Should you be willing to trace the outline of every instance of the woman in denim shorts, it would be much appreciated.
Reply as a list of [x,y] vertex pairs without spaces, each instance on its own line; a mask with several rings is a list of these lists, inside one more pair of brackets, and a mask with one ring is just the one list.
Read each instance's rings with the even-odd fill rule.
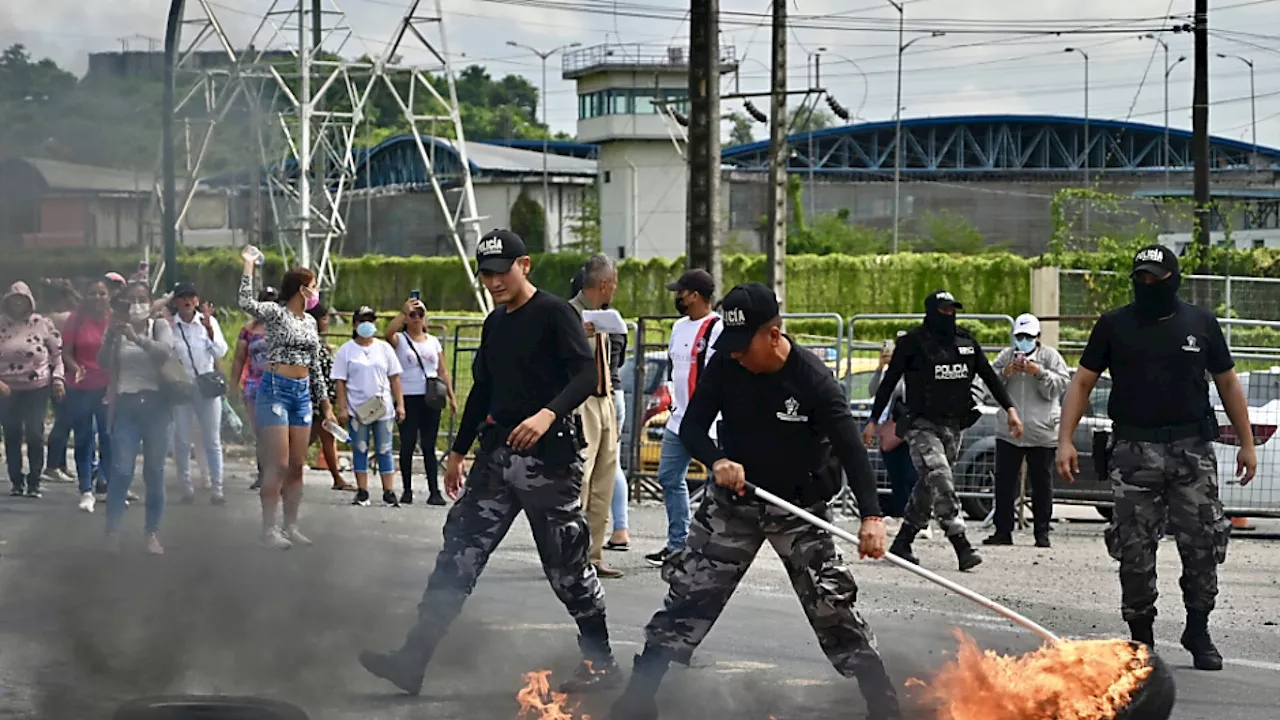
[[[327,381],[320,364],[322,350],[315,319],[305,311],[319,303],[319,293],[314,272],[299,266],[285,273],[280,285],[278,303],[256,301],[253,292],[253,277],[262,253],[248,245],[242,253],[244,268],[239,289],[239,303],[241,308],[263,323],[267,347],[267,366],[258,388],[254,411],[264,475],[260,491],[263,523],[262,542],[268,547],[281,549],[312,544],[297,528],[303,488],[303,471],[313,423],[312,385],[317,385],[323,417],[334,419],[326,391]],[[283,526],[276,521],[276,508],[283,502]]]

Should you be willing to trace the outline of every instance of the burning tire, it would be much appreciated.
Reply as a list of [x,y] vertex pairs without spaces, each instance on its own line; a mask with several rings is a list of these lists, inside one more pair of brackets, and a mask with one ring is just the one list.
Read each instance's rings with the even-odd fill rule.
[[[1131,697],[1127,705],[1116,715],[1114,720],[1168,720],[1176,701],[1176,685],[1171,671],[1161,658],[1152,650],[1148,648],[1148,665],[1153,669],[1151,673]],[[1130,645],[1139,646],[1138,642]]]
[[308,720],[308,716],[301,709],[287,703],[258,698],[223,696],[193,696],[162,696],[136,699],[123,704],[114,715],[112,720]]

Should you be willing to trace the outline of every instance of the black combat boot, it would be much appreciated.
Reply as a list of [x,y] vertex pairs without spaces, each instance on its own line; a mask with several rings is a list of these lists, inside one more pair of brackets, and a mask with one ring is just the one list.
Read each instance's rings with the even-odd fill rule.
[[425,670],[442,635],[420,621],[411,631],[401,649],[391,653],[376,653],[369,651],[362,651],[359,657],[359,663],[370,673],[390,682],[404,692],[411,695],[418,695],[424,680]]
[[1153,624],[1153,618],[1149,617],[1132,619],[1128,621],[1132,640],[1147,645],[1150,649],[1155,647]]
[[612,705],[608,720],[658,720],[658,711],[656,693],[663,677],[667,671],[671,658],[667,652],[653,647],[646,647],[642,654],[635,656],[633,670],[626,688],[623,693]]
[[856,675],[860,691],[866,702],[868,713],[868,720],[902,720],[898,697],[893,684],[881,662],[874,664],[866,664],[858,668]]
[[956,552],[960,571],[968,571],[980,565],[983,561],[982,557],[971,545],[964,534],[959,534],[948,537]]
[[1192,654],[1194,667],[1199,670],[1216,671],[1223,669],[1223,658],[1211,639],[1208,630],[1208,624],[1209,612],[1187,609],[1187,625],[1181,637],[1181,645]]
[[917,534],[923,529],[908,521],[904,521],[890,548],[889,552],[913,564],[919,565],[919,560],[912,552],[912,544]]
[[580,632],[578,643],[584,658],[570,678],[560,686],[560,691],[566,693],[580,693],[613,688],[622,684],[622,672],[613,656],[609,642],[607,626],[604,614],[578,619]]

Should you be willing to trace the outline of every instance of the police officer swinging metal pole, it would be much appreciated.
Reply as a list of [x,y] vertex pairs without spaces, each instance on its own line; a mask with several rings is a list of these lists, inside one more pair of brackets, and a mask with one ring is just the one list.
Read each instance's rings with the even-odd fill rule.
[[[898,698],[878,653],[872,631],[854,605],[858,586],[827,531],[784,509],[757,501],[747,482],[781,496],[829,523],[831,516],[828,502],[840,488],[842,467],[863,511],[859,539],[861,556],[881,559],[885,552],[885,530],[879,510],[875,478],[844,392],[823,362],[782,333],[778,302],[772,290],[756,282],[733,288],[723,300],[723,329],[681,423],[680,438],[693,456],[712,471],[715,483],[696,511],[686,543],[665,557],[662,574],[670,586],[662,608],[645,627],[645,645],[626,689],[611,709],[610,720],[652,720],[657,717],[656,691],[671,661],[684,662],[712,628],[766,539],[782,561],[825,655],[842,676],[856,678],[873,719],[896,720],[900,717]],[[709,429],[718,413],[722,415],[719,434],[723,450],[710,438]]]
[[874,441],[877,425],[875,419],[881,417],[900,378],[906,377],[906,404],[894,408],[897,432],[906,441],[919,478],[913,490],[904,515],[904,522],[888,551],[918,566],[918,558],[911,552],[915,536],[928,526],[931,514],[935,516],[956,551],[960,571],[967,571],[981,564],[982,558],[969,542],[953,480],[952,466],[957,456],[961,433],[979,419],[973,392],[974,377],[980,377],[1000,406],[1006,410],[1009,432],[1015,439],[1022,435],[1022,422],[1004,385],[988,361],[978,341],[966,330],[956,326],[956,312],[964,307],[946,290],[938,290],[926,297],[924,322],[900,338],[881,383],[863,439],[869,447]]
[[1100,477],[1110,477],[1115,505],[1105,537],[1108,552],[1119,564],[1123,616],[1130,628],[1132,639],[1153,646],[1157,593],[1156,552],[1167,523],[1173,532],[1184,569],[1180,581],[1187,620],[1180,644],[1191,653],[1197,670],[1220,670],[1224,663],[1207,630],[1217,593],[1217,565],[1225,561],[1230,527],[1219,498],[1216,459],[1211,442],[1219,436],[1216,414],[1209,401],[1207,375],[1212,376],[1228,418],[1240,442],[1236,472],[1243,487],[1255,476],[1257,460],[1247,403],[1219,323],[1211,312],[1180,301],[1177,296],[1181,278],[1176,254],[1167,247],[1152,244],[1136,253],[1131,272],[1134,302],[1101,315],[1094,327],[1065,397],[1057,458],[1058,472],[1069,481],[1079,472],[1079,458],[1072,439],[1100,373],[1110,370],[1112,385],[1107,411],[1113,423],[1110,435],[1095,433],[1093,457]]
[[[508,230],[494,230],[479,240],[476,251],[480,278],[499,306],[484,321],[480,346],[473,363],[473,384],[446,467],[445,490],[455,502],[444,524],[444,541],[419,607],[419,619],[398,651],[385,654],[362,652],[359,662],[370,672],[411,694],[419,693],[430,658],[460,611],[491,555],[521,511],[525,513],[552,589],[577,623],[584,660],[562,690],[567,692],[606,688],[622,680],[609,645],[603,588],[589,559],[590,537],[580,498],[583,479],[582,438],[574,412],[596,389],[597,370],[578,315],[565,300],[537,289],[529,280],[530,260],[522,238]],[[478,436],[479,446],[464,492],[465,456]]]

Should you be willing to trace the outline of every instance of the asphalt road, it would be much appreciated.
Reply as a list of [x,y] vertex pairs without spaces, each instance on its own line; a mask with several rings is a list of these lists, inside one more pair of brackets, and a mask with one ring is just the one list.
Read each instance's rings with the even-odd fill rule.
[[[51,485],[43,500],[0,499],[0,717],[83,720],[107,719],[120,701],[145,694],[217,693],[271,697],[297,703],[315,720],[514,718],[522,672],[546,667],[562,678],[575,663],[574,627],[545,584],[527,527],[520,520],[493,558],[460,622],[438,653],[422,697],[408,699],[362,671],[354,660],[360,648],[394,648],[410,622],[440,541],[444,508],[354,508],[318,474],[309,476],[304,526],[316,547],[275,553],[255,546],[259,508],[240,467],[232,464],[228,507],[169,505],[164,518],[164,557],[141,555],[141,506],[126,514],[127,551],[115,558],[100,551],[104,509],[90,516],[76,510],[73,486]],[[691,667],[671,671],[660,699],[667,720],[865,717],[855,684],[837,676],[821,654],[777,559],[765,549]],[[1212,628],[1229,665],[1220,673],[1197,673],[1176,641],[1182,627],[1174,545],[1162,544],[1158,648],[1174,668],[1179,688],[1178,720],[1252,720],[1273,715],[1280,702],[1280,559],[1276,541],[1239,537],[1232,545]],[[1122,636],[1115,567],[1102,550],[1100,522],[1057,523],[1052,550],[1036,550],[1023,535],[1019,546],[986,550],[987,563],[962,577],[944,539],[917,544],[925,565],[1006,603],[1064,636]],[[1020,654],[1038,646],[1036,638],[971,604],[886,563],[854,561],[861,588],[860,605],[873,625],[891,673],[898,682],[930,675],[956,646],[953,631],[960,627],[989,649]],[[645,623],[660,602],[665,586],[641,556],[658,545],[666,523],[660,506],[632,510],[633,551],[608,555],[628,576],[606,584],[615,649],[628,667]],[[606,698],[585,698],[579,712],[603,718]],[[1091,511],[1064,509],[1060,514],[1089,519]],[[1260,532],[1280,528],[1260,522]]]

